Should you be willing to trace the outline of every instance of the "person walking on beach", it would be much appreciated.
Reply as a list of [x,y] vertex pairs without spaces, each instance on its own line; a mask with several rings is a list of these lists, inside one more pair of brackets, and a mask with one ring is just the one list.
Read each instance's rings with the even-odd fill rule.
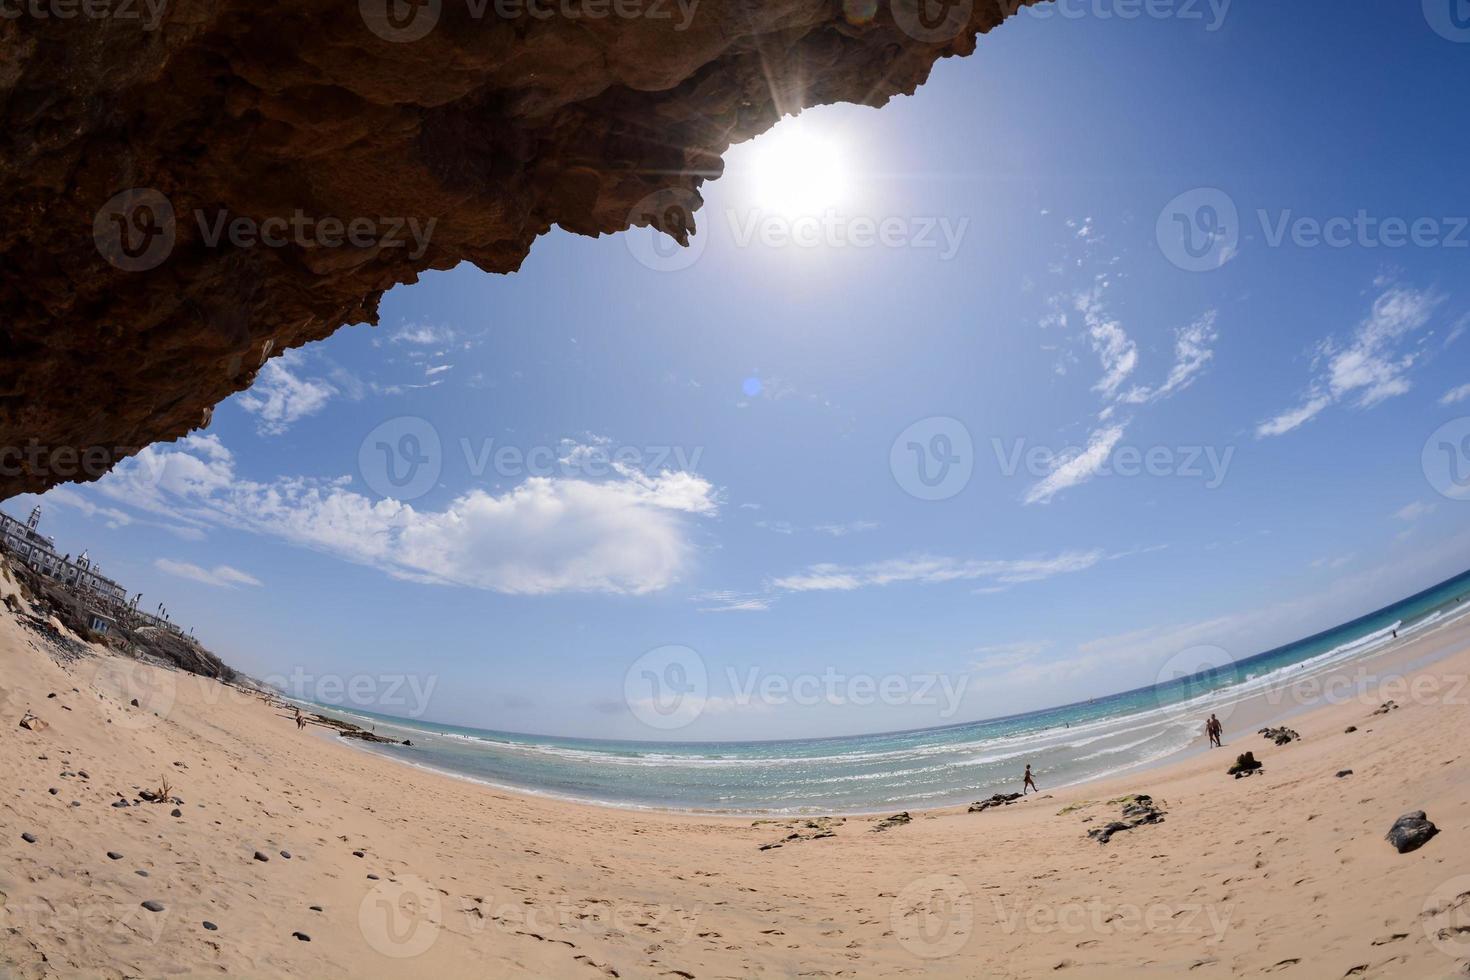
[[1026,764],[1023,782],[1023,796],[1031,790],[1035,790],[1039,792],[1039,788],[1034,781],[1031,770],[1030,764]]
[[299,731],[303,730],[306,724],[300,708],[298,706],[295,710],[295,719],[298,730]]
[[1223,726],[1214,713],[1212,713],[1206,724],[1206,731],[1212,747],[1222,747],[1221,737],[1223,730]]

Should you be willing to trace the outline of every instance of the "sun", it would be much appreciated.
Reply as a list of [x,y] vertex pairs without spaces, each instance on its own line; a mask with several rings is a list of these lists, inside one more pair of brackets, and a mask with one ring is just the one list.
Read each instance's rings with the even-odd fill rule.
[[765,211],[793,217],[820,213],[844,205],[851,192],[850,152],[840,139],[797,117],[783,121],[752,142],[747,172],[754,204]]

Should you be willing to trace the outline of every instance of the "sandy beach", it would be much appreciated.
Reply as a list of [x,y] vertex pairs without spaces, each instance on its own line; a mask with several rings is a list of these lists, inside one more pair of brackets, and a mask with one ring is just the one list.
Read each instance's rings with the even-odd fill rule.
[[[1242,975],[1416,977],[1463,975],[1470,955],[1455,908],[1470,889],[1460,845],[1470,832],[1470,760],[1466,756],[1470,624],[1437,631],[1376,658],[1380,671],[1435,658],[1391,691],[1399,708],[1378,715],[1376,690],[1292,718],[1301,739],[1278,747],[1245,726],[1250,710],[1232,716],[1224,749],[1196,752],[1168,765],[979,812],[931,810],[880,831],[877,817],[772,821],[627,811],[520,796],[398,764],[344,743],[320,727],[299,734],[288,710],[217,682],[104,655],[67,660],[8,611],[0,619],[0,741],[9,770],[0,808],[0,975],[20,978],[90,976],[559,976],[679,977],[941,975],[985,977]],[[1165,817],[1097,844],[1086,832],[1118,819],[1122,795],[1147,793]],[[1401,813],[1423,809],[1441,832],[1418,850],[1400,855],[1383,837]],[[1224,774],[1236,753],[1251,750],[1265,771],[1241,780]],[[27,708],[47,724],[38,732],[17,726]]]

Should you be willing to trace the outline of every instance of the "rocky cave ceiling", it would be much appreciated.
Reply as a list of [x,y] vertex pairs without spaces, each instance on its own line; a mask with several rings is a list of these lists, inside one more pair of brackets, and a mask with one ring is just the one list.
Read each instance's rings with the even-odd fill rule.
[[590,237],[648,224],[683,242],[694,232],[702,182],[720,176],[723,151],[804,107],[841,101],[877,106],[924,83],[937,58],[972,54],[978,38],[1016,12],[1017,0],[6,0],[0,23],[0,169],[4,178],[0,242],[0,498],[96,477],[141,447],[207,426],[215,403],[249,386],[266,359],[355,323],[376,321],[378,302],[388,288],[467,261],[490,273],[514,273],[537,238],[555,226]]

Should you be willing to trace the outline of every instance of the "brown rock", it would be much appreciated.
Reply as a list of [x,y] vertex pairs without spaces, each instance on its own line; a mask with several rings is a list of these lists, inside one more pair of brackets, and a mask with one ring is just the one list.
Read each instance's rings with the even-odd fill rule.
[[[359,13],[375,6],[317,0],[214,0],[162,6],[152,30],[103,18],[17,18],[0,31],[0,261],[8,271],[0,295],[0,446],[25,447],[22,464],[0,475],[0,499],[70,481],[92,481],[139,447],[208,425],[214,404],[249,385],[266,360],[353,323],[374,322],[384,290],[466,261],[492,272],[512,272],[553,224],[588,237],[649,225],[684,243],[694,229],[702,182],[720,176],[724,151],[802,106],[848,101],[877,106],[924,83],[936,59],[973,52],[977,37],[1013,14],[1016,3],[954,4],[960,18],[933,28],[920,22],[914,0],[880,4],[870,19],[844,16],[844,5],[806,0],[703,0],[686,23],[672,4],[669,18],[505,18],[457,4],[423,5],[404,29]],[[217,233],[236,218],[246,219],[246,235]]]

